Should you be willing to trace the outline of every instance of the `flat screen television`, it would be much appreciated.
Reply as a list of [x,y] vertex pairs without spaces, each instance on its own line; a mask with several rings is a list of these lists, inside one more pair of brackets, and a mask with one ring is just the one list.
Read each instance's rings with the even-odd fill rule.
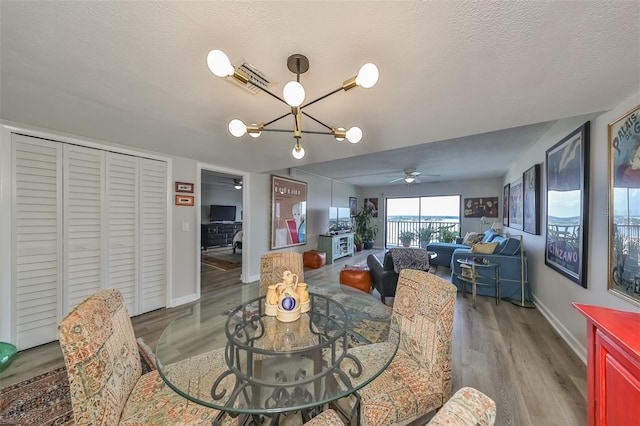
[[210,222],[234,222],[236,218],[236,206],[214,205],[210,205]]

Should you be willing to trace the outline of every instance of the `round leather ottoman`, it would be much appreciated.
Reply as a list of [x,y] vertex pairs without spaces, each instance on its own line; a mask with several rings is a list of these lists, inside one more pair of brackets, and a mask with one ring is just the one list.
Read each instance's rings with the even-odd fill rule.
[[340,272],[340,283],[346,285],[356,288],[367,293],[371,292],[371,281],[369,268],[366,266],[354,266],[346,265]]
[[303,263],[304,267],[307,267],[315,269],[322,267],[326,264],[326,252],[322,251],[311,250],[303,253]]

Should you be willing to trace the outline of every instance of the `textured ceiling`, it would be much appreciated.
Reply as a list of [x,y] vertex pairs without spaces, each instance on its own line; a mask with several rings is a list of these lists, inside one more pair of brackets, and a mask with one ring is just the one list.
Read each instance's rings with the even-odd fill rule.
[[[5,1],[0,1],[0,115],[2,119],[189,158],[242,171],[266,172],[292,166],[362,185],[386,183],[407,167],[447,179],[446,160],[465,152],[490,152],[498,164],[501,158],[506,165],[546,130],[551,120],[608,110],[640,87],[640,1],[461,2],[457,1],[296,2],[94,1]],[[231,137],[226,128],[229,120],[236,117],[248,122],[268,121],[289,111],[283,104],[263,93],[253,95],[209,73],[205,56],[213,48],[224,50],[236,66],[247,61],[271,78],[270,90],[279,95],[284,84],[295,76],[286,69],[286,58],[296,52],[308,56],[312,68],[300,78],[310,100],[336,89],[366,62],[375,62],[381,73],[376,87],[338,93],[308,108],[308,112],[323,122],[338,127],[361,126],[365,135],[359,144],[338,143],[329,136],[305,134],[302,141],[308,155],[299,162],[290,153],[294,141],[289,133],[264,133],[259,139]],[[324,130],[319,125],[306,118],[303,130]],[[291,117],[276,123],[279,128],[291,128]],[[345,162],[330,163],[347,157],[352,181],[346,173]],[[486,175],[486,170],[469,171],[469,178]]]

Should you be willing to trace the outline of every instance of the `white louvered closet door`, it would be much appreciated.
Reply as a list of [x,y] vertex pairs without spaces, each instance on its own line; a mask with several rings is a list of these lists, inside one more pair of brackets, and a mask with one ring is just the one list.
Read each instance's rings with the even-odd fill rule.
[[64,294],[63,315],[65,315],[90,295],[101,289],[103,278],[103,230],[104,188],[103,181],[105,151],[64,144],[63,153],[63,172],[64,252]]
[[106,288],[115,288],[120,290],[124,298],[129,314],[134,315],[141,313],[138,308],[139,304],[138,296],[138,225],[139,221],[138,214],[139,191],[138,182],[138,166],[139,162],[137,157],[108,152],[106,158],[107,238],[108,238]]
[[141,223],[140,244],[141,248],[140,259],[140,312],[146,312],[166,306],[165,290],[166,286],[166,231],[167,225],[166,216],[167,194],[166,175],[167,171],[166,162],[144,159],[140,159],[140,215]]
[[61,201],[62,157],[62,144],[21,135],[12,134],[12,154],[14,161],[13,174],[14,202],[12,208],[13,245],[12,249],[13,317],[15,340],[18,349],[24,349],[52,341],[57,339],[57,325],[61,319],[62,287],[62,205]]

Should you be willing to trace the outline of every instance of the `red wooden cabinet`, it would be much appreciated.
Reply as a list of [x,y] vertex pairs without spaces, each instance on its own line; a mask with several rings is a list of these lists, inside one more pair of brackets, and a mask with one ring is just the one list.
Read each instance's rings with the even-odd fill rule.
[[587,388],[588,425],[606,425],[615,426],[640,425],[640,314],[595,306],[573,303],[574,308],[587,318]]

